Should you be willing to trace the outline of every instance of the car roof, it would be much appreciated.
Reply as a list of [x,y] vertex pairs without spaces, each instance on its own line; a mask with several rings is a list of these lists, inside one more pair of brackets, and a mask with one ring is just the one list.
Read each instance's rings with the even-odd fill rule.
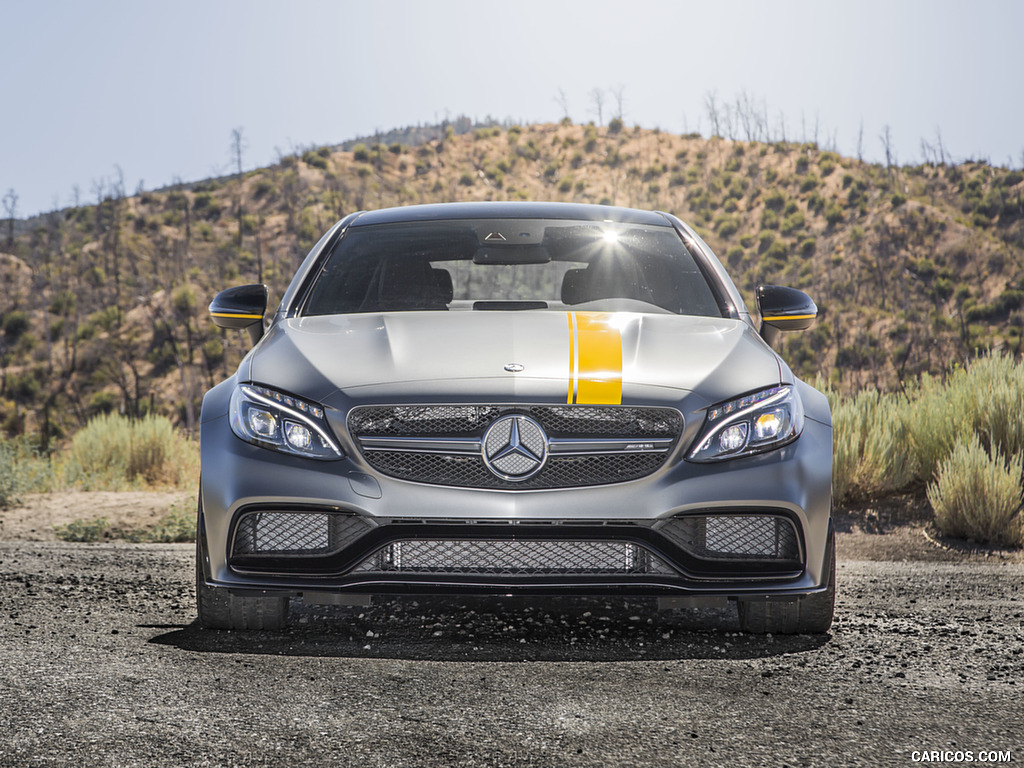
[[524,202],[492,201],[488,202],[469,202],[417,205],[376,210],[360,213],[349,225],[354,227],[396,223],[462,219],[559,219],[593,221],[611,221],[621,223],[671,227],[671,223],[661,213],[611,206],[553,202]]

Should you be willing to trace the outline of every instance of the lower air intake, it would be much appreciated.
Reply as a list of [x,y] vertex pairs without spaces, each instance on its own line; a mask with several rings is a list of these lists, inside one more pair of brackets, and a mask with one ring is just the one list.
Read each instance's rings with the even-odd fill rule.
[[561,575],[638,575],[651,574],[672,575],[676,572],[643,546],[631,543],[600,541],[503,540],[499,541],[475,540],[406,540],[392,543],[380,549],[360,564],[356,571],[365,572],[419,574],[526,576]]
[[237,524],[232,551],[233,555],[325,555],[342,550],[372,528],[372,524],[357,515],[330,512],[272,511],[259,511],[244,514]]
[[706,560],[764,561],[774,562],[785,561],[795,562],[800,560],[800,550],[796,528],[789,518],[778,515],[733,514],[729,515],[689,515],[673,518],[656,527],[657,531],[694,557]]

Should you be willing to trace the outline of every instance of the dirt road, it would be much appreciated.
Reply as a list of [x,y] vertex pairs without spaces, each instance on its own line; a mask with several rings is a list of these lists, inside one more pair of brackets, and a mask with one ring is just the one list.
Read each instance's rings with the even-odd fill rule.
[[840,558],[838,618],[830,637],[759,637],[740,634],[727,613],[658,612],[646,601],[524,602],[397,600],[363,608],[293,608],[293,629],[275,634],[206,633],[193,626],[192,551],[188,545],[82,545],[39,542],[1,542],[0,547],[0,765],[5,766],[526,766],[754,766],[915,765],[915,751],[1010,752],[1012,764],[1024,762],[1024,571],[1021,562],[940,557],[938,562],[870,562]]

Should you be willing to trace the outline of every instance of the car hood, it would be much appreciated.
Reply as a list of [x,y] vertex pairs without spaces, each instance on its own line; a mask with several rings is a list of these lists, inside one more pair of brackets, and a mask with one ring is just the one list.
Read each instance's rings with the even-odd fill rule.
[[285,319],[274,325],[253,351],[242,377],[321,402],[331,399],[408,401],[436,399],[613,404],[677,399],[684,392],[695,392],[711,403],[778,383],[782,375],[778,358],[747,323],[730,319],[655,314],[534,311],[455,311],[357,314]]

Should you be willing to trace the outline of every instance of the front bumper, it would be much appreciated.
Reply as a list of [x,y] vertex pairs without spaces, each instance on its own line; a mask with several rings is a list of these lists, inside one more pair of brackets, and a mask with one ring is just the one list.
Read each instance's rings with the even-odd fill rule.
[[[516,491],[435,486],[393,479],[376,473],[355,454],[339,461],[317,462],[261,449],[234,437],[224,416],[203,422],[200,534],[204,553],[203,571],[208,585],[233,591],[287,594],[576,594],[653,595],[666,597],[793,598],[825,589],[831,496],[831,428],[809,419],[799,440],[773,453],[716,464],[690,464],[673,455],[662,470],[638,481],[584,488]],[[700,558],[665,533],[667,521],[692,516],[756,515],[788,521],[796,535],[797,556],[768,561]],[[349,545],[308,553],[240,551],[236,542],[240,521],[258,512],[335,515],[360,521],[368,529]],[[439,552],[463,551],[514,542],[502,548],[527,553],[589,551],[602,563],[622,548],[623,568],[562,567],[536,568],[405,568],[393,566],[394,552],[416,541]],[[661,562],[658,567],[633,567],[629,564],[644,558]]]

